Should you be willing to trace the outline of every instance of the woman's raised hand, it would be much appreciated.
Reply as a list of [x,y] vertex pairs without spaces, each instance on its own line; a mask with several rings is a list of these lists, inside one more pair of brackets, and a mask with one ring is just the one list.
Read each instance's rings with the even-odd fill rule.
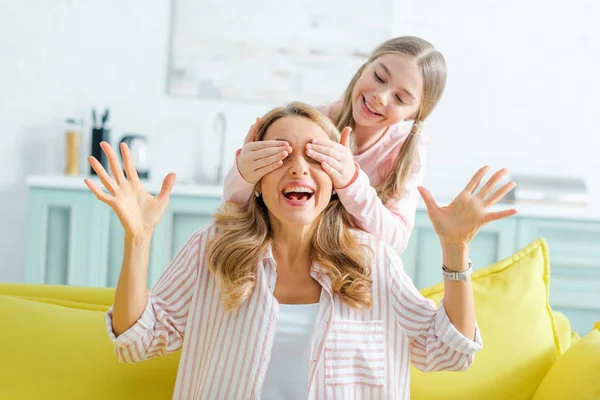
[[477,193],[475,193],[488,170],[487,166],[482,168],[474,175],[465,188],[454,200],[449,206],[440,207],[436,204],[428,190],[423,187],[418,188],[420,193],[424,200],[432,224],[442,243],[455,247],[466,248],[483,225],[493,221],[509,217],[517,213],[516,209],[509,209],[493,212],[487,212],[488,208],[494,205],[515,187],[515,182],[509,182],[495,191],[495,187],[508,171],[504,169],[496,172]]
[[121,151],[123,159],[125,174],[123,172],[116,153],[108,143],[102,141],[101,146],[107,157],[112,175],[112,179],[99,161],[93,157],[87,158],[108,193],[104,191],[89,179],[84,179],[85,183],[98,199],[111,207],[118,217],[125,231],[126,236],[135,239],[151,234],[160,221],[168,205],[171,190],[175,181],[175,174],[171,173],[166,176],[162,184],[161,192],[155,197],[148,193],[140,180],[134,167],[130,150],[125,143],[121,143]]

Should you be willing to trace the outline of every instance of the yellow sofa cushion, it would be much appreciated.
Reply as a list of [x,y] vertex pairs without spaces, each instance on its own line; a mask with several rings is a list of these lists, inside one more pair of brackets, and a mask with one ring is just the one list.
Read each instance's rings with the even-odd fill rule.
[[78,303],[82,303],[98,305],[104,305],[107,310],[113,304],[115,292],[115,288],[73,286],[60,285],[38,284],[0,283],[0,295],[10,295],[18,297],[33,298],[64,300]]
[[[497,399],[530,400],[543,378],[561,353],[561,349],[553,316],[549,304],[549,263],[547,245],[543,239],[538,239],[509,258],[473,273],[472,277],[476,308],[476,315],[483,341],[483,349],[475,355],[475,361],[469,370],[462,372],[440,372],[424,373],[411,366],[411,398],[416,400],[427,399],[493,400]],[[443,283],[420,291],[424,296],[434,300],[438,305],[443,296]]]
[[563,353],[571,346],[574,332],[571,331],[571,327],[570,322],[566,316],[562,313],[554,310],[553,315],[555,321],[556,327],[557,336],[560,344],[560,348]]
[[[57,400],[82,399],[171,399],[179,358],[179,353],[133,365],[122,364],[117,361],[112,343],[108,337],[105,327],[105,313],[107,305],[79,302],[74,300],[99,300],[106,291],[87,287],[89,296],[72,296],[77,290],[62,287],[65,299],[61,299],[61,288],[48,288],[31,285],[26,293],[28,298],[0,295],[0,317],[5,324],[0,335],[0,399],[34,400],[41,399]],[[47,297],[34,298],[36,294]]]
[[600,322],[596,322],[593,330],[577,341],[554,364],[540,385],[532,400],[576,399],[581,400],[595,400],[600,399]]

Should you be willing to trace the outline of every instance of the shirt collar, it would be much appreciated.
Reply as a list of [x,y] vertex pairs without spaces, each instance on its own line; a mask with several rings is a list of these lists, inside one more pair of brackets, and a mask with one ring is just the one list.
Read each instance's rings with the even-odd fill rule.
[[[272,244],[270,243],[267,247],[267,248],[263,256],[263,262],[268,260],[272,262],[266,263],[264,264],[268,265],[275,270],[276,270],[276,262],[274,258],[273,253]],[[311,273],[327,273],[327,270],[316,262],[313,261],[313,263],[311,269]]]

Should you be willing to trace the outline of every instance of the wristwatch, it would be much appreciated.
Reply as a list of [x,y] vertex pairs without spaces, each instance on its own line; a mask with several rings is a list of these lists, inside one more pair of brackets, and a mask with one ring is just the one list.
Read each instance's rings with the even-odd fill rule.
[[446,279],[458,281],[468,281],[472,273],[472,264],[470,259],[468,264],[469,266],[468,270],[462,271],[452,271],[448,269],[445,265],[442,265],[442,271],[443,275]]

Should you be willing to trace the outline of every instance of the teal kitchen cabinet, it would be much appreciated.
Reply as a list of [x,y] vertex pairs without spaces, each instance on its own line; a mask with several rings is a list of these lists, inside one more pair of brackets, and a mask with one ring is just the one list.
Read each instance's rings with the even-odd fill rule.
[[[97,200],[85,186],[82,179],[57,176],[40,176],[29,179],[27,264],[25,282],[110,287],[116,286],[123,256],[123,230],[117,218],[109,207]],[[585,334],[596,321],[600,321],[600,215],[583,210],[556,207],[544,208],[534,205],[518,207],[520,212],[517,216],[485,225],[470,246],[470,257],[476,270],[505,258],[540,237],[544,237],[549,245],[551,268],[551,306],[568,317],[574,330]],[[221,202],[221,188],[212,186],[176,185],[172,192],[170,205],[154,233],[151,250],[148,278],[148,287],[153,286],[181,247],[194,232],[208,224]],[[418,207],[415,225],[402,259],[405,270],[420,290],[441,281],[441,247],[423,206]],[[152,194],[159,190],[160,184],[149,183],[145,185]]]

